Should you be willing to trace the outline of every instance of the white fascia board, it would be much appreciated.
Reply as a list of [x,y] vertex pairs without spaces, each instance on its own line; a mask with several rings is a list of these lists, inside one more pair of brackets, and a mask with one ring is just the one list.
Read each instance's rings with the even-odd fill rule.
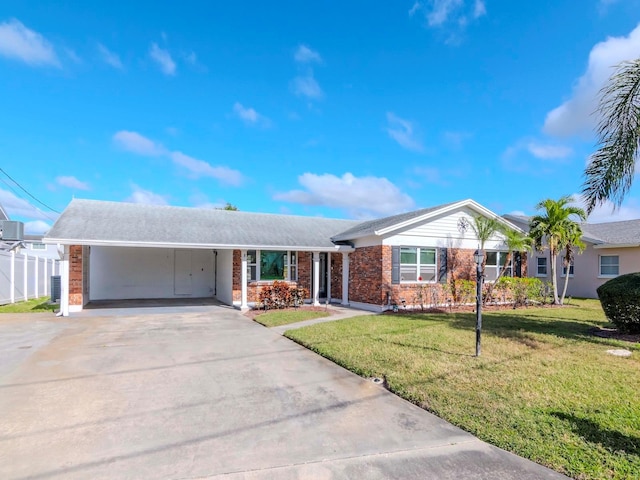
[[336,245],[332,247],[285,246],[259,245],[216,244],[202,244],[198,243],[190,244],[183,243],[153,242],[143,242],[108,240],[89,240],[50,238],[45,238],[42,243],[49,244],[72,245],[105,246],[120,247],[161,248],[207,249],[234,250],[232,249],[248,250],[300,251],[322,252],[345,251],[350,252],[355,250],[347,245]]
[[496,219],[496,220],[514,230],[521,233],[525,233],[522,229],[507,220],[484,207],[471,199],[467,199],[439,209],[418,217],[375,231],[374,234],[379,236],[387,234],[399,229],[416,224],[437,216],[454,210],[463,207],[467,206],[490,218]]
[[596,249],[606,249],[625,248],[631,248],[640,247],[640,244],[636,243],[632,243],[634,244],[602,244],[594,245],[593,248]]

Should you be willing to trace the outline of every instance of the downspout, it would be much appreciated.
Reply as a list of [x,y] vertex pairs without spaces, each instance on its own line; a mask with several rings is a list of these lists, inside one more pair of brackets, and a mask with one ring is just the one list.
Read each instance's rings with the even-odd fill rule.
[[217,250],[213,250],[214,256],[214,297],[217,298],[217,263],[218,254]]

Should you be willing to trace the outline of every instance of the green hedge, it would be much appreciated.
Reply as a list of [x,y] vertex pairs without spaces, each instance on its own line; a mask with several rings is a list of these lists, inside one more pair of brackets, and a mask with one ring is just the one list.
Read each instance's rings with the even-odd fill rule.
[[622,332],[627,333],[640,333],[640,272],[619,276],[606,282],[597,289],[597,293],[606,317]]

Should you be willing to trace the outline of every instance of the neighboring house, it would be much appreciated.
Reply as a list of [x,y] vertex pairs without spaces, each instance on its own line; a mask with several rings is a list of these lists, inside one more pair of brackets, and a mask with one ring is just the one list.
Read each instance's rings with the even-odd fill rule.
[[27,235],[23,233],[24,225],[20,222],[11,220],[0,204],[0,304],[10,303],[48,295],[50,291],[51,277],[59,272],[58,260],[59,256],[56,244],[45,245],[42,241],[43,235]]
[[[311,301],[317,305],[322,301],[340,302],[375,311],[383,311],[417,285],[444,282],[450,277],[476,279],[473,253],[479,244],[472,227],[473,217],[480,215],[496,219],[515,229],[520,229],[472,200],[465,200],[367,222],[321,218],[180,207],[147,205],[74,199],[64,211],[44,238],[45,244],[59,244],[64,247],[61,304],[63,315],[80,310],[91,300],[201,297],[213,297],[224,303],[244,309],[257,301],[261,289],[279,279],[309,289]],[[488,280],[496,278],[506,251],[502,235],[497,233],[486,245]],[[509,270],[526,276],[526,258]]]
[[[574,297],[597,298],[596,289],[608,280],[622,274],[640,271],[640,220],[625,221],[602,223],[586,223],[580,224],[583,232],[582,240],[586,247],[580,255],[576,252],[573,264],[569,268],[569,281],[566,294]],[[548,249],[541,252],[534,252],[530,257],[528,274],[532,277],[537,277],[544,281],[551,281]],[[530,216],[505,215],[504,217],[524,230],[528,232]],[[563,250],[557,259],[558,285],[559,291],[563,286],[566,273],[562,259]]]

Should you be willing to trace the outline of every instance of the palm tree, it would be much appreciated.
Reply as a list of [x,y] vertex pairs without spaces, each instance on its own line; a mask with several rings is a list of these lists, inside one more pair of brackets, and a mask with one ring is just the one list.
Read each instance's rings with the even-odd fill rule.
[[485,302],[490,298],[494,287],[505,272],[512,260],[514,252],[526,252],[532,249],[532,239],[527,235],[507,227],[502,226],[498,229],[504,236],[504,242],[507,248],[507,252],[505,256],[504,262],[497,276],[496,281],[492,284],[490,284],[485,298]]
[[562,259],[565,270],[565,277],[563,289],[560,299],[560,304],[563,304],[566,294],[570,272],[570,267],[574,260],[574,255],[576,248],[580,254],[584,249],[586,245],[581,241],[582,234],[582,230],[579,224],[576,223],[569,226],[568,230],[561,243],[564,245],[565,253]]
[[586,208],[589,213],[598,205],[610,200],[618,208],[630,189],[634,176],[635,165],[639,155],[640,127],[640,59],[621,63],[600,93],[599,111],[600,119],[597,130],[599,148],[591,157],[590,162],[585,171],[585,179],[582,192],[585,199]]
[[[494,218],[490,218],[482,216],[475,216],[472,227],[480,243],[479,249],[483,251],[487,241],[499,231],[501,225],[500,225],[499,221]],[[484,275],[486,260],[486,255],[484,255],[481,267],[482,274]]]
[[554,301],[556,305],[561,304],[558,294],[556,267],[557,257],[560,251],[566,247],[569,234],[579,229],[579,225],[572,217],[576,217],[583,222],[587,218],[584,210],[570,204],[575,200],[570,196],[563,196],[559,200],[547,199],[542,201],[536,205],[536,210],[544,210],[543,214],[535,215],[530,222],[530,234],[538,251],[548,247],[550,253],[551,273]]

